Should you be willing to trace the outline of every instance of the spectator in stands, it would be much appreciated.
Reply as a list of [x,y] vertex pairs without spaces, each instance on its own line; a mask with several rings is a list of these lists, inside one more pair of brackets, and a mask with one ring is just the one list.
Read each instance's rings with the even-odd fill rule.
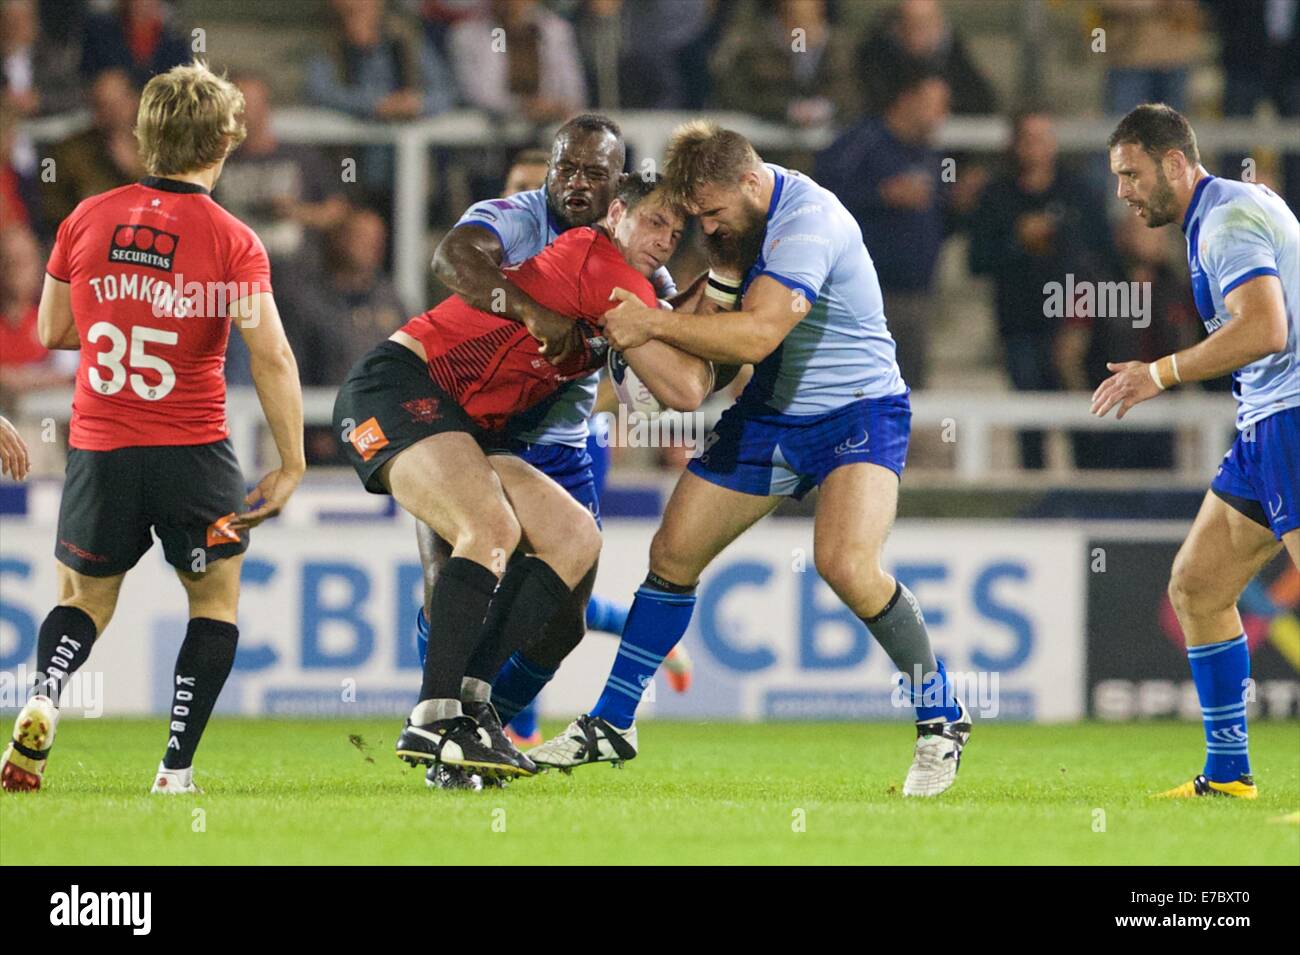
[[40,230],[42,222],[39,204],[39,195],[36,190],[34,177],[21,175],[11,160],[16,128],[16,115],[8,107],[0,102],[0,223],[22,225]]
[[585,80],[589,92],[588,99],[594,108],[604,111],[614,110],[620,108],[620,62],[623,44],[623,0],[584,0],[574,20],[582,59]]
[[533,148],[520,151],[514,158],[508,171],[501,194],[503,198],[517,193],[541,188],[544,184],[549,164],[549,154],[545,149]]
[[937,74],[944,78],[951,92],[951,111],[957,115],[995,113],[997,108],[993,89],[969,57],[961,38],[949,24],[938,0],[904,0],[879,19],[859,48],[857,61],[862,72],[863,91],[867,113],[880,114],[894,85],[893,80],[901,71],[920,68]]
[[711,60],[717,106],[724,109],[751,112],[769,120],[805,126],[827,123],[836,111],[836,91],[846,86],[842,80],[848,68],[841,50],[834,42],[835,35],[828,24],[826,0],[766,0],[761,5],[761,18],[742,17],[732,21]]
[[144,173],[137,156],[137,145],[133,131],[138,108],[139,95],[125,69],[110,69],[97,74],[89,89],[89,99],[92,112],[92,127],[54,146],[51,152],[55,173],[53,181],[42,183],[45,219],[54,228],[85,198],[137,180]]
[[352,365],[379,341],[401,325],[409,315],[384,268],[388,232],[384,220],[372,210],[352,210],[328,236],[326,248],[326,270],[322,281],[290,274],[279,286],[292,304],[284,311],[294,319],[287,327],[300,361],[303,385],[338,386]]
[[222,205],[256,231],[268,251],[274,271],[291,266],[307,274],[320,274],[320,236],[341,223],[348,212],[340,168],[332,165],[320,150],[309,145],[280,143],[271,125],[270,91],[264,77],[244,73],[234,79],[244,96],[247,136],[241,147],[227,160],[214,196]]
[[[1181,240],[1171,245],[1167,231],[1148,228],[1141,219],[1124,215],[1115,226],[1115,245],[1118,258],[1119,278],[1149,290],[1150,313],[1138,322],[1121,318],[1085,319],[1078,327],[1088,338],[1084,388],[1091,390],[1112,374],[1104,365],[1116,354],[1132,355],[1134,359],[1150,361],[1191,346],[1200,339],[1202,327],[1186,282],[1185,267],[1172,265],[1176,257],[1181,260],[1185,251]],[[1085,469],[1148,469],[1171,468],[1175,465],[1174,434],[1168,431],[1107,431],[1083,431],[1072,434],[1077,467]],[[1217,381],[1227,386],[1231,379],[1225,376]]]
[[619,7],[623,30],[619,68],[619,106],[626,109],[659,109],[698,110],[706,108],[712,100],[711,78],[708,67],[709,53],[724,29],[725,21],[735,4],[710,0],[636,0],[621,3]]
[[[343,222],[330,233],[326,244],[326,274],[322,280],[311,282],[292,274],[278,286],[286,297],[286,329],[298,360],[304,386],[338,387],[353,364],[378,341],[390,335],[411,314],[401,301],[389,276],[383,270],[387,232],[383,219],[372,210],[351,210]],[[330,426],[307,426],[306,444],[309,463],[342,463],[336,435]]]
[[113,12],[93,14],[87,17],[82,51],[81,72],[86,79],[93,79],[106,70],[125,70],[135,87],[140,90],[152,76],[192,60],[189,39],[174,22],[174,10],[162,0],[119,0]]
[[538,123],[556,122],[564,119],[586,106],[587,94],[576,37],[572,25],[534,0],[491,0],[478,17],[461,21],[452,27],[447,41],[459,86],[468,104],[495,114],[521,116]]
[[[233,214],[252,227],[265,244],[275,276],[291,275],[309,281],[322,275],[324,234],[339,225],[348,213],[340,169],[332,165],[321,150],[308,145],[281,143],[271,127],[270,92],[266,79],[254,74],[239,74],[234,80],[245,98],[246,140],[227,161],[213,197]],[[250,357],[242,336],[231,334],[227,350],[226,379],[230,385],[252,385]]]
[[1163,102],[1183,112],[1186,108],[1186,87],[1190,67],[1199,59],[1201,51],[1200,10],[1185,0],[1102,0],[1102,25],[1106,32],[1106,77],[1105,106],[1110,115],[1120,115],[1145,102]]
[[[1064,290],[1071,273],[1077,282],[1116,277],[1104,205],[1084,180],[1061,168],[1053,119],[1041,110],[1027,110],[1014,117],[1008,171],[988,185],[971,219],[970,266],[973,273],[993,278],[996,320],[1007,373],[1015,390],[1036,391],[1088,388],[1089,382],[1085,361],[1088,349],[1087,316],[1069,320],[1047,308],[1045,285],[1058,282]],[[1042,432],[1020,432],[1022,467],[1040,470],[1044,465]]]
[[71,352],[51,353],[40,344],[37,326],[38,307],[44,276],[44,261],[39,244],[31,230],[21,225],[9,225],[0,230],[0,402],[9,408],[24,394],[44,388],[63,387],[71,385],[77,366],[77,355]]
[[[1223,113],[1229,117],[1249,117],[1263,103],[1271,103],[1282,118],[1300,117],[1300,4],[1292,0],[1201,0],[1210,11],[1218,28],[1221,62],[1224,74]],[[1283,161],[1284,195],[1292,209],[1300,208],[1300,152],[1285,153]],[[1243,156],[1226,156],[1222,175],[1240,179],[1243,172]]]
[[896,78],[883,115],[848,129],[817,157],[814,178],[837,195],[858,222],[877,271],[884,296],[885,311],[897,345],[897,357],[905,380],[915,389],[926,384],[930,329],[934,306],[933,283],[935,268],[948,225],[945,197],[941,193],[941,159],[932,141],[948,115],[949,89],[943,78],[909,66]]
[[[337,110],[361,119],[400,121],[432,116],[452,108],[458,98],[446,63],[414,24],[401,17],[386,15],[384,4],[370,0],[330,0],[337,34],[307,65],[305,90],[308,101],[315,105]],[[357,170],[358,183],[365,194],[363,201],[390,214],[392,207],[394,171],[393,149],[383,145],[361,145]]]
[[384,5],[370,0],[331,0],[337,33],[324,51],[313,58],[307,66],[306,94],[313,104],[338,110],[363,119],[400,120],[435,115],[452,107],[457,99],[451,78],[443,60],[413,26],[397,16],[386,16]]
[[26,118],[60,113],[74,109],[81,104],[81,90],[78,82],[77,69],[80,51],[69,44],[56,42],[39,31],[36,0],[1,0],[0,5],[0,100],[20,117]]

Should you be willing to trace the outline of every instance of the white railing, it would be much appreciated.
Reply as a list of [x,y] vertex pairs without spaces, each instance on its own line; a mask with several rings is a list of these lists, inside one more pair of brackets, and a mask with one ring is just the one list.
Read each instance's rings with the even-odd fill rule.
[[[1048,475],[1029,475],[1014,468],[998,467],[994,461],[997,435],[1021,429],[1040,430],[1050,434],[1084,430],[1117,432],[1171,430],[1176,436],[1174,469],[1160,472],[1169,487],[1205,486],[1231,442],[1236,404],[1229,396],[1177,391],[1140,405],[1119,422],[1113,415],[1101,420],[1090,414],[1088,393],[978,393],[930,390],[911,395],[913,435],[929,432],[952,447],[953,466],[908,472],[922,483],[968,486],[1061,482],[1082,485],[1111,485],[1130,478],[1124,473],[1080,473],[1068,463]],[[251,387],[231,388],[227,404],[232,443],[247,476],[266,469],[271,448],[256,394]],[[70,415],[71,391],[51,391],[26,396],[20,410],[24,420],[66,422]],[[304,418],[308,425],[330,425],[336,389],[311,388],[304,390]],[[727,403],[718,397],[703,412],[710,426]]]
[[[465,148],[534,144],[545,130],[519,120],[505,120],[472,110],[456,110],[428,120],[398,123],[362,122],[332,111],[308,108],[292,108],[275,112],[272,127],[285,142],[312,144],[391,144],[395,151],[393,244],[395,284],[404,302],[420,304],[425,299],[428,268],[426,212],[432,186],[428,158],[430,147]],[[1229,149],[1300,149],[1300,121],[1236,119],[1196,122],[1198,141],[1207,152]],[[799,129],[765,121],[745,113],[711,112],[708,117],[747,136],[758,149],[818,149],[830,144],[834,134],[830,128]],[[620,124],[630,151],[639,159],[660,157],[674,127],[700,114],[659,111],[615,111],[611,115]],[[1002,116],[952,118],[942,129],[938,144],[941,149],[988,152],[1006,148],[1011,122]],[[1102,151],[1115,120],[1097,118],[1059,119],[1056,132],[1062,149],[1067,152]],[[84,112],[46,118],[19,127],[40,142],[52,142],[84,128],[88,120]]]

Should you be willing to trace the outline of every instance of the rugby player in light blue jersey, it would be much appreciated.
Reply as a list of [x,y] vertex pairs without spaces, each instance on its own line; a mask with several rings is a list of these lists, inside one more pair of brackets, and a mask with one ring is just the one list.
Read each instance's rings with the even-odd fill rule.
[[751,242],[757,260],[733,287],[711,275],[714,299],[739,299],[739,310],[700,321],[636,306],[626,299],[607,314],[605,330],[612,346],[625,350],[656,339],[722,365],[754,364],[754,375],[740,399],[726,411],[675,488],[650,549],[649,573],[636,595],[606,689],[593,709],[529,755],[539,764],[567,769],[587,762],[620,762],[636,755],[635,710],[645,686],[690,623],[699,575],[724,548],[788,496],[800,497],[819,486],[814,535],[816,570],[866,626],[911,683],[918,727],[913,762],[903,787],[907,796],[934,796],[952,786],[970,730],[970,715],[953,694],[943,664],[935,659],[916,597],[881,567],[881,555],[895,512],[910,430],[909,391],[899,372],[875,270],[856,222],[833,194],[801,174],[762,162],[743,135],[695,121],[677,129],[666,152],[667,187],[699,220],[712,245]]
[[1236,603],[1249,582],[1283,546],[1300,567],[1300,223],[1282,199],[1265,186],[1214,177],[1201,166],[1195,135],[1186,118],[1164,104],[1145,104],[1126,115],[1108,140],[1110,165],[1118,180],[1118,194],[1151,229],[1178,222],[1185,233],[1193,296],[1209,336],[1196,345],[1155,361],[1108,364],[1113,373],[1094,393],[1091,410],[1100,417],[1117,407],[1117,419],[1137,404],[1179,384],[1232,374],[1238,435],[1219,468],[1189,534],[1175,558],[1168,592],[1184,633],[1190,666],[1202,709],[1207,755],[1203,770],[1191,780],[1158,795],[1171,799],[1218,795],[1250,799],[1258,797],[1248,758],[1247,705],[1251,660]]

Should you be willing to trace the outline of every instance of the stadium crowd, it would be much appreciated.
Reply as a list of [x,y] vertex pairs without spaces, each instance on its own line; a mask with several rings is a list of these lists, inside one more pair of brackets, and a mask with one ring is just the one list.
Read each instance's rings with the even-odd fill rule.
[[[466,107],[533,123],[535,141],[488,150],[435,149],[428,158],[441,187],[428,212],[431,241],[447,229],[468,202],[497,194],[520,147],[543,144],[554,125],[581,110],[736,110],[797,127],[832,128],[834,142],[814,155],[771,156],[806,171],[838,195],[859,223],[878,270],[904,376],[914,388],[945,385],[935,331],[943,257],[960,248],[962,281],[987,278],[997,347],[987,350],[1008,387],[1029,391],[1093,389],[1115,355],[1148,360],[1201,336],[1184,276],[1181,242],[1116,216],[1097,157],[1063,157],[1054,127],[1061,110],[1008,76],[1015,66],[985,55],[954,20],[975,2],[839,0],[318,0],[319,41],[301,63],[244,56],[230,70],[246,100],[247,141],[229,160],[214,197],[259,233],[272,259],[276,287],[306,385],[335,386],[369,345],[429,303],[402,301],[391,278],[392,147],[362,143],[351,149],[280,142],[269,119],[282,106],[316,106],[365,120],[395,123]],[[19,412],[23,394],[68,385],[75,368],[34,341],[42,265],[57,225],[82,198],[140,178],[132,129],[140,89],[149,76],[193,57],[191,26],[213,10],[213,3],[142,0],[0,0],[0,409]],[[1120,115],[1141,101],[1159,99],[1198,115],[1190,95],[1197,70],[1217,76],[1222,116],[1300,115],[1300,4],[1283,0],[1082,0],[1052,4],[1051,27],[1083,45],[1100,24],[1111,39],[1095,114]],[[1069,274],[1093,281],[1150,281],[1154,314],[1149,325],[1045,314],[1042,286]],[[1003,157],[946,155],[936,141],[952,115],[1011,117],[1013,134]],[[1080,466],[1148,466],[1173,456],[1169,441],[1137,447],[1130,436],[1078,435],[1071,439]],[[60,142],[35,142],[23,121],[79,110],[89,115],[87,127]],[[1300,155],[1283,155],[1258,174],[1300,207]],[[1022,467],[1044,467],[1043,436],[1028,432],[1018,436]],[[251,382],[237,335],[226,368],[232,385]],[[673,270],[684,273],[699,264],[699,252],[686,243]],[[340,179],[339,156],[358,156],[356,183]],[[282,69],[297,77],[297,98],[286,95]],[[1220,156],[1224,170],[1240,169],[1241,157]],[[214,48],[204,54],[219,69],[227,58]],[[962,170],[955,178],[943,174],[948,157]],[[234,2],[253,19],[260,5]]]

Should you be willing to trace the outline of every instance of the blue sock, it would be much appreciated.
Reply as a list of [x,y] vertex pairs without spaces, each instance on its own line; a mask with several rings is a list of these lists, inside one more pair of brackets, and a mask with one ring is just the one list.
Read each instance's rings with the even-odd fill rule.
[[[636,593],[612,669],[605,688],[590,715],[601,718],[620,729],[631,727],[643,692],[666,655],[678,642],[688,627],[695,604],[694,588],[684,588],[649,578]],[[678,593],[662,589],[658,583],[666,584]]]
[[630,610],[627,606],[593,594],[588,601],[586,609],[586,624],[589,629],[621,636],[624,631]]
[[417,651],[421,668],[424,666],[427,651],[429,636],[429,623],[424,609],[422,606],[417,613],[417,628],[416,639]]
[[494,682],[491,701],[497,710],[504,725],[511,723],[534,699],[555,674],[555,670],[542,667],[530,661],[518,650],[503,665]]
[[517,713],[508,725],[513,732],[522,737],[531,737],[538,729],[538,718],[536,701],[532,700]]
[[1246,719],[1246,682],[1249,678],[1250,660],[1245,634],[1229,641],[1188,648],[1187,654],[1202,710],[1207,753],[1203,774],[1213,782],[1230,782],[1250,773]]
[[911,689],[911,698],[916,714],[916,721],[920,722],[940,718],[950,722],[957,720],[960,715],[960,708],[956,703],[955,695],[942,660],[936,660],[936,669],[923,682],[919,693],[913,685]]

